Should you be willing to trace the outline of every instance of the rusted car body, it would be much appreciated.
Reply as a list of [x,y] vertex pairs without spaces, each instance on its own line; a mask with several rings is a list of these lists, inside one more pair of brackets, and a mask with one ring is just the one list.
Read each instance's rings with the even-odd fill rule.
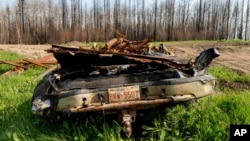
[[215,48],[211,48],[204,51],[194,59],[181,59],[175,56],[171,56],[158,52],[149,53],[149,50],[140,53],[122,52],[117,52],[107,49],[99,50],[95,49],[75,48],[62,46],[52,45],[52,48],[47,51],[52,52],[60,65],[58,69],[45,76],[36,87],[32,101],[32,110],[34,114],[42,116],[47,111],[58,113],[63,113],[69,115],[75,113],[98,112],[109,114],[118,114],[122,124],[124,133],[129,137],[132,131],[131,123],[135,121],[136,117],[136,111],[155,107],[172,103],[179,103],[197,99],[211,95],[213,92],[215,84],[215,78],[205,73],[213,59],[219,56],[218,52]]

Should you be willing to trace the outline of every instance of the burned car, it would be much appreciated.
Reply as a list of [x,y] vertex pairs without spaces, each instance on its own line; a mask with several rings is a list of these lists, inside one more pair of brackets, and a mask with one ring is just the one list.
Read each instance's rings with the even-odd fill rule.
[[129,137],[132,132],[131,123],[135,121],[136,117],[136,111],[152,108],[173,103],[180,103],[197,99],[211,95],[214,89],[215,83],[215,78],[207,74],[206,71],[213,59],[219,56],[219,52],[214,48],[210,48],[203,51],[194,59],[184,59],[164,53],[160,49],[156,50],[151,48],[148,44],[150,40],[137,41],[133,42],[120,38],[115,38],[106,43],[104,47],[96,48],[70,47],[56,45],[52,45],[52,48],[46,51],[52,52],[60,66],[44,77],[34,90],[34,94],[32,100],[32,112],[36,115],[43,116],[46,112],[61,113],[68,115],[76,113],[99,112],[109,114],[117,114],[120,118],[124,133]]

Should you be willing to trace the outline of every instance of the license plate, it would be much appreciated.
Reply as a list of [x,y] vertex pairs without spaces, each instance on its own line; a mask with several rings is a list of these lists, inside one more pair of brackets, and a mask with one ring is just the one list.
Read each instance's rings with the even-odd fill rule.
[[109,101],[110,103],[115,102],[128,101],[141,99],[140,98],[139,85],[134,85],[136,86],[130,86],[114,88],[110,88],[108,89]]

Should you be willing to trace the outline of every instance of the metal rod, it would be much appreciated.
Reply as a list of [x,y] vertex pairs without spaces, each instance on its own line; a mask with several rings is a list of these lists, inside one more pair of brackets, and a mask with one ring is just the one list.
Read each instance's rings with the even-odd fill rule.
[[71,108],[70,111],[72,113],[89,112],[97,111],[108,110],[117,110],[125,108],[131,108],[132,106],[132,110],[134,108],[135,110],[144,109],[149,106],[153,107],[173,102],[173,99],[169,98],[164,98],[166,99],[147,100],[133,101],[124,102],[120,103],[110,103],[106,105],[105,104],[102,106],[95,106],[83,108],[78,108],[80,109],[75,108]]

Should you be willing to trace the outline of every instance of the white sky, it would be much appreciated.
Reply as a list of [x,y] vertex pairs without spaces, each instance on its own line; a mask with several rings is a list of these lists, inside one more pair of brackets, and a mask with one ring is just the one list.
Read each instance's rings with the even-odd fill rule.
[[4,7],[5,8],[8,4],[11,8],[11,4],[12,5],[18,2],[18,0],[0,0],[0,7]]

